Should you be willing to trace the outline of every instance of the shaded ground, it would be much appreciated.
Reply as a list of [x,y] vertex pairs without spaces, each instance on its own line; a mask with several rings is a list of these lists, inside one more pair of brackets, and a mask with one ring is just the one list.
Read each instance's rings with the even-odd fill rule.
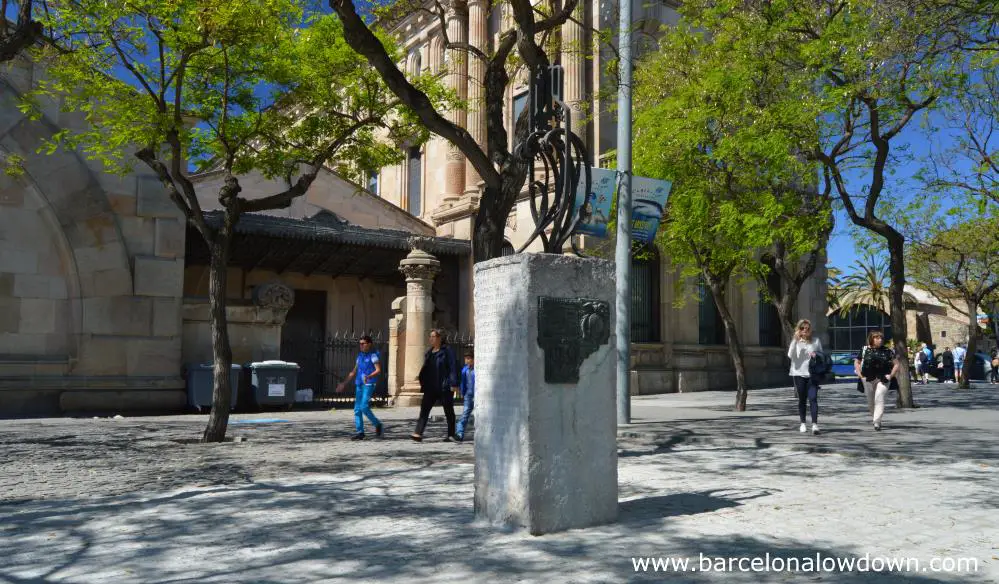
[[[999,582],[999,476],[995,464],[995,394],[987,388],[961,393],[942,385],[920,393],[921,410],[886,415],[886,431],[875,434],[863,418],[867,405],[850,388],[823,388],[822,436],[800,436],[788,390],[753,391],[748,414],[730,412],[731,394],[694,394],[635,399],[635,424],[623,430],[620,442],[620,521],[613,525],[540,537],[475,524],[472,506],[472,444],[407,441],[412,410],[378,411],[390,426],[388,440],[350,442],[350,413],[289,413],[235,417],[239,420],[275,418],[289,422],[235,424],[230,432],[246,441],[216,445],[186,444],[200,432],[205,416],[123,419],[50,419],[0,422],[0,582],[555,582],[661,581],[665,575],[636,572],[631,558],[658,557],[707,557],[845,557],[882,556],[919,558],[927,571],[904,573],[672,572],[667,577],[675,582]],[[928,571],[931,557],[974,558],[979,570],[943,573]],[[864,455],[848,456],[802,451],[818,447]],[[439,422],[427,434],[445,433]]]

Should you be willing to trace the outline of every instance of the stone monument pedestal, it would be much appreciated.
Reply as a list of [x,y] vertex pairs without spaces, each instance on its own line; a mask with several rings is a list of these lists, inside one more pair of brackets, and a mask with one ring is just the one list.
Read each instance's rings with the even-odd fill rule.
[[618,511],[616,409],[615,405],[614,266],[612,262],[549,254],[518,254],[475,264],[474,289],[476,336],[475,471],[475,514],[488,522],[523,527],[535,535],[614,522]]

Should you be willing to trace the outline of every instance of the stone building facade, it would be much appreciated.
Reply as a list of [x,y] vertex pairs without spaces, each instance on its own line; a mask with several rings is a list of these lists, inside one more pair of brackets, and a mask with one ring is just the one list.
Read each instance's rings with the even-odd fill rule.
[[28,61],[16,60],[0,68],[0,159],[23,158],[23,173],[13,178],[0,173],[0,415],[82,410],[96,403],[108,409],[171,408],[181,403],[183,383],[178,366],[181,354],[181,297],[184,262],[184,224],[156,178],[140,173],[119,177],[104,174],[98,166],[75,152],[37,153],[44,140],[63,128],[81,127],[82,118],[61,112],[58,103],[44,103],[44,118],[37,123],[24,118],[18,109],[18,99],[33,86],[41,72]]
[[[96,410],[175,409],[184,406],[184,363],[206,362],[210,354],[206,298],[207,284],[203,244],[185,224],[155,178],[141,170],[125,177],[112,177],[77,153],[35,154],[46,137],[62,128],[79,127],[83,119],[60,112],[57,103],[46,104],[44,121],[31,123],[20,114],[16,102],[42,74],[30,62],[19,60],[0,69],[0,156],[23,156],[25,172],[19,178],[0,177],[0,415]],[[300,359],[291,348],[298,342],[337,331],[379,332],[412,349],[391,355],[392,384],[399,393],[415,391],[403,353],[416,352],[429,325],[473,333],[471,236],[480,190],[479,178],[461,154],[437,137],[424,145],[406,149],[404,163],[382,169],[359,186],[331,172],[322,172],[307,194],[287,209],[242,219],[229,276],[229,314],[236,362],[272,358]],[[734,375],[716,309],[696,282],[682,282],[667,257],[635,262],[633,289],[633,392],[644,394],[734,387]],[[572,125],[586,142],[592,164],[605,167],[616,136],[603,68],[614,51],[579,52],[593,41],[591,30],[617,27],[614,5],[586,0],[561,33],[563,52],[554,59],[565,68],[564,98],[573,108]],[[409,74],[447,72],[448,83],[470,106],[447,114],[481,142],[485,140],[481,62],[445,51],[438,19],[419,11],[397,22]],[[753,282],[735,283],[730,302],[744,344],[749,382],[757,386],[786,382],[787,365],[779,324]],[[511,17],[482,0],[452,0],[445,25],[452,40],[468,42],[488,53]],[[799,297],[800,314],[822,327],[825,313],[825,270],[821,267]],[[526,192],[509,217],[506,230],[507,250],[521,247],[534,228]],[[669,3],[635,3],[635,20],[646,33],[677,19]],[[507,131],[527,100],[526,75],[520,71],[505,97]],[[425,238],[416,246],[441,263],[429,279],[425,270],[400,271],[400,262],[414,254],[410,236]],[[191,176],[208,217],[217,208],[218,173]],[[258,289],[279,284],[293,291],[295,300],[291,307],[262,305],[255,300]],[[241,176],[242,197],[270,196],[283,187],[261,176]]]
[[[636,262],[632,318],[641,320],[633,330],[633,387],[636,394],[698,390],[734,386],[734,374],[713,307],[695,282],[685,282],[679,295],[675,293],[678,274],[665,257],[652,262]],[[422,147],[408,149],[404,163],[384,168],[369,178],[369,189],[391,203],[432,224],[440,236],[471,239],[481,180],[462,154],[438,137]],[[607,91],[612,82],[603,72],[614,51],[607,48],[593,50],[593,30],[617,28],[617,7],[598,0],[584,0],[560,32],[562,52],[551,57],[564,68],[563,100],[572,107],[572,127],[585,141],[593,166],[608,166],[609,154],[616,146],[616,121],[610,107],[616,96]],[[430,11],[412,13],[394,25],[407,57],[399,66],[410,75],[443,73],[451,90],[468,102],[467,111],[448,112],[449,119],[465,127],[481,145],[485,139],[485,118],[482,106],[484,66],[481,60],[454,50],[445,50],[440,20]],[[739,333],[746,346],[749,380],[756,385],[784,382],[786,375],[784,348],[772,309],[761,303],[761,296],[754,281],[736,285],[730,308],[738,317]],[[488,54],[503,31],[510,27],[511,14],[482,0],[453,0],[447,7],[445,23],[450,41],[466,42]],[[826,270],[823,264],[803,290],[798,304],[802,317],[810,318],[824,335]],[[661,24],[674,24],[678,17],[670,1],[650,3],[636,2],[633,11],[635,22],[643,33],[653,34]],[[520,249],[534,228],[526,191],[508,219],[505,236],[509,249]],[[527,72],[519,70],[505,95],[505,120],[508,132],[512,137],[514,121],[527,103]],[[470,304],[471,298],[463,295],[462,302]],[[584,249],[596,243],[583,241]]]

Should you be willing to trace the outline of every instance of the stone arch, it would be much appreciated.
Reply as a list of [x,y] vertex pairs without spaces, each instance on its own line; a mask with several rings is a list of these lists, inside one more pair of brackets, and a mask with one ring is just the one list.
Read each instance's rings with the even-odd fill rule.
[[79,357],[81,344],[87,333],[84,326],[85,298],[103,295],[96,285],[113,279],[123,289],[104,292],[117,295],[131,294],[133,289],[132,275],[123,236],[107,195],[92,171],[76,152],[61,150],[51,155],[35,153],[43,142],[52,137],[61,127],[48,116],[56,110],[49,108],[39,121],[28,120],[16,107],[22,95],[8,80],[0,77],[0,147],[7,156],[15,155],[23,159],[23,174],[17,178],[18,190],[25,203],[33,206],[46,225],[59,257],[65,279],[68,310],[66,332],[68,336],[66,348],[71,365]]

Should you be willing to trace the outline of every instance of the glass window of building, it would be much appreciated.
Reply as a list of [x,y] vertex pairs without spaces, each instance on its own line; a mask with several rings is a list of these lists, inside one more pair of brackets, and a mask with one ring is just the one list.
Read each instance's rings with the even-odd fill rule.
[[861,305],[842,314],[833,312],[828,318],[830,351],[859,351],[866,343],[868,333],[874,330],[882,331],[886,341],[892,340],[892,329],[889,315],[872,306],[866,305]]

